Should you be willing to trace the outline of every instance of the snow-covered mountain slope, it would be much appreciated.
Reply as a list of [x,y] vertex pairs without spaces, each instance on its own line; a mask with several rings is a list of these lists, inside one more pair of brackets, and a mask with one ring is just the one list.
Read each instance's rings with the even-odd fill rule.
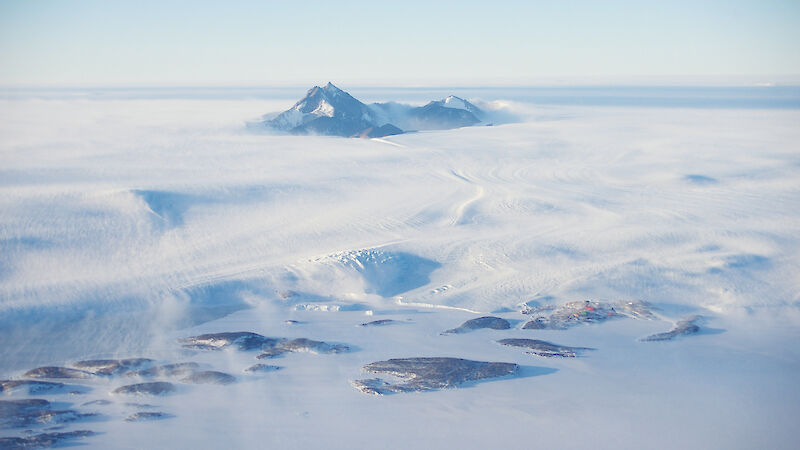
[[425,130],[440,130],[464,127],[475,125],[481,122],[482,111],[467,101],[454,96],[449,96],[442,100],[430,102],[424,106],[412,109],[409,113],[408,120],[409,126],[414,129]]
[[291,108],[264,122],[267,127],[293,134],[309,134],[351,137],[379,137],[400,134],[405,131],[420,130],[439,130],[456,128],[478,124],[483,113],[480,109],[465,100],[452,96],[417,107],[395,103],[376,103],[366,105],[330,83],[322,87],[316,86],[309,90],[304,98],[299,101]]
[[[309,90],[304,98],[299,101],[291,108],[265,123],[270,127],[295,134],[314,134],[343,136],[347,137],[360,135],[376,125],[370,109],[365,105],[329,82],[325,87],[316,86]],[[395,130],[387,128],[387,135]]]

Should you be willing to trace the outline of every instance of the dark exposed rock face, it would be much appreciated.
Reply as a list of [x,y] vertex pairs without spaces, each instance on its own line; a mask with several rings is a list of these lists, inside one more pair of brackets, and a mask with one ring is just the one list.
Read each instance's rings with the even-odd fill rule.
[[700,319],[700,316],[691,316],[678,321],[670,331],[654,334],[642,339],[642,341],[662,341],[671,340],[678,336],[685,335],[690,335],[699,332],[700,328],[694,323]]
[[63,392],[67,386],[62,383],[31,380],[2,380],[0,383],[0,392],[4,392],[9,393],[17,391],[23,391],[30,395],[39,395],[43,394]]
[[177,363],[158,366],[147,369],[134,372],[130,372],[126,375],[133,376],[146,377],[169,376],[181,376],[193,373],[200,366],[196,363],[192,362],[186,362],[184,363]]
[[75,421],[90,417],[96,416],[96,414],[83,414],[73,410],[53,410],[50,402],[40,399],[27,399],[23,400],[16,400],[6,401],[0,400],[0,429],[7,428],[18,428],[41,425],[66,423]]
[[181,379],[180,381],[184,383],[199,384],[215,384],[224,385],[233,383],[237,380],[235,377],[226,373],[215,371],[202,371],[200,372],[196,372],[188,376]]
[[136,422],[158,420],[174,417],[173,415],[161,412],[138,412],[129,416],[124,420],[127,422]]
[[558,307],[542,307],[525,309],[521,312],[535,317],[524,325],[522,329],[565,329],[580,324],[600,323],[613,318],[627,317],[643,319],[652,319],[653,315],[648,304],[642,301],[627,301],[612,303],[600,302],[587,300],[570,302]]
[[364,327],[371,326],[382,326],[391,324],[397,321],[390,319],[383,319],[381,320],[377,320],[360,324],[360,326]]
[[183,347],[210,350],[218,350],[233,345],[238,349],[243,351],[254,350],[259,350],[263,348],[272,346],[285,339],[266,337],[256,333],[250,332],[224,332],[216,333],[206,334],[184,338],[179,340]]
[[371,373],[381,373],[395,376],[406,381],[402,383],[392,384],[378,378],[357,380],[352,382],[353,386],[364,393],[380,395],[391,393],[421,391],[453,387],[469,381],[500,377],[515,373],[518,369],[517,364],[509,363],[473,361],[464,359],[440,357],[422,357],[416,358],[393,359],[371,363],[364,366],[363,371]]
[[444,332],[445,333],[453,333],[457,334],[464,333],[479,329],[486,329],[484,328],[499,330],[511,329],[510,323],[506,320],[498,317],[486,316],[466,321],[457,328],[451,329]]
[[95,374],[106,375],[112,375],[138,369],[154,362],[150,359],[144,358],[130,358],[118,360],[114,359],[94,360],[88,360],[76,362],[73,367]]
[[496,342],[503,345],[519,347],[528,349],[527,353],[539,356],[548,357],[575,357],[581,354],[583,351],[594,350],[590,348],[563,346],[540,340],[526,339],[503,339]]
[[50,366],[46,367],[41,367],[33,369],[25,373],[24,376],[30,378],[68,379],[84,379],[91,378],[92,375],[88,372],[80,370],[62,367],[57,367]]
[[86,430],[75,430],[77,431],[44,433],[23,437],[0,437],[0,448],[5,449],[26,449],[52,447],[63,443],[70,440],[92,436],[96,433]]
[[249,367],[245,369],[245,372],[254,373],[263,373],[275,371],[282,369],[282,366],[262,364],[260,363]]
[[148,382],[122,386],[112,391],[113,394],[124,394],[147,395],[164,395],[172,393],[176,390],[175,386],[171,383],[167,382]]

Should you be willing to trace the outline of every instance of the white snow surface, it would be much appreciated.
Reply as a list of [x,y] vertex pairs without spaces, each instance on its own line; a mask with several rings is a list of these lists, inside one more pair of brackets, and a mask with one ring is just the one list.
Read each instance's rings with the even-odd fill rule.
[[443,102],[443,106],[446,107],[456,109],[461,109],[468,110],[466,103],[461,99],[452,95],[445,98]]
[[[109,419],[68,425],[68,429],[90,429],[102,433],[78,442],[94,448],[796,448],[795,424],[800,414],[800,349],[800,114],[797,110],[543,107],[510,101],[498,102],[525,120],[514,124],[392,136],[376,140],[262,135],[247,132],[243,122],[266,111],[286,109],[282,102],[257,100],[112,100],[21,98],[0,101],[0,378],[18,377],[33,366],[66,365],[81,359],[143,356],[164,362],[193,361],[237,376],[237,382],[227,386],[184,385],[171,397],[132,400],[156,405],[174,418],[142,423],[123,422],[129,407],[109,393],[120,380],[94,379],[91,394],[46,397],[76,405],[99,398],[116,402],[100,411]],[[516,377],[469,384],[457,389],[376,397],[353,390],[349,380],[371,377],[359,371],[368,362],[414,356],[443,356],[517,363],[523,367]],[[521,304],[545,305],[585,299],[608,301],[639,299],[654,305],[659,321],[625,319],[564,330],[522,330]],[[176,338],[217,331],[254,331],[267,336],[302,337],[353,346],[350,353],[323,355],[303,353],[262,361],[232,348],[210,353],[179,348]],[[539,358],[494,342],[512,336],[598,349],[582,357],[561,360]],[[647,344],[638,338],[670,329],[673,321],[690,313],[704,316],[700,335]],[[481,330],[461,335],[439,335],[466,320],[491,313],[512,320],[512,330]],[[281,370],[256,375],[242,371],[259,361],[283,366]],[[361,322],[395,318],[396,324],[359,328]],[[19,430],[0,430],[0,436],[19,436]]]
[[317,116],[322,116],[333,117],[334,113],[334,108],[331,104],[324,100],[321,100],[318,105],[310,114]]

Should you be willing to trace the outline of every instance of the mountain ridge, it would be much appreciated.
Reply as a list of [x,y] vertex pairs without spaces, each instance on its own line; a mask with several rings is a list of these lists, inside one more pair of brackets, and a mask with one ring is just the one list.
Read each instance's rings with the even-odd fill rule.
[[484,113],[476,106],[461,98],[451,95],[441,100],[434,100],[423,106],[415,107],[394,102],[365,104],[329,81],[324,87],[315,86],[308,90],[305,96],[287,110],[282,112],[275,117],[261,122],[264,127],[297,135],[323,135],[349,137],[367,137],[372,138],[400,134],[411,131],[426,130],[443,130],[480,124]]

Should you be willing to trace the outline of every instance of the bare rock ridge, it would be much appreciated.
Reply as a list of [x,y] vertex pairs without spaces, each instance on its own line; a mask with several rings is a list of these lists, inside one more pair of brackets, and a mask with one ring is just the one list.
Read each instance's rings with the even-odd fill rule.
[[151,395],[158,396],[173,393],[176,389],[172,383],[166,382],[148,382],[144,383],[140,383],[122,386],[112,391],[112,394],[143,395]]
[[240,350],[246,351],[251,350],[261,349],[265,347],[272,346],[285,339],[279,338],[269,338],[253,332],[221,332],[201,335],[184,338],[179,340],[183,347],[207,350],[218,350],[230,346],[234,346]]
[[234,346],[240,350],[246,351],[253,350],[258,350],[262,353],[256,357],[259,359],[270,358],[291,352],[306,352],[320,354],[344,353],[351,349],[345,344],[335,344],[303,338],[291,339],[266,337],[256,333],[248,332],[223,332],[183,338],[179,340],[183,347],[207,350],[217,350],[230,346]]
[[364,366],[363,371],[370,373],[380,373],[395,376],[405,381],[393,384],[378,378],[356,380],[351,382],[355,388],[365,393],[379,395],[394,393],[422,391],[453,387],[466,382],[505,376],[515,373],[519,368],[518,364],[497,362],[486,362],[444,357],[420,357],[416,358],[393,359],[371,363]]
[[19,428],[67,423],[81,420],[90,417],[98,416],[97,414],[89,413],[81,413],[72,409],[62,410],[51,409],[53,405],[48,401],[41,399],[23,399],[21,400],[0,400],[0,429]]
[[29,395],[36,395],[48,393],[55,393],[64,392],[66,385],[62,383],[31,380],[0,380],[0,392],[10,393],[19,391],[21,392],[25,392]]
[[180,381],[184,383],[195,384],[210,384],[225,385],[233,383],[237,380],[235,377],[226,373],[217,371],[200,371],[183,378]]
[[506,320],[498,317],[490,316],[487,316],[469,320],[465,322],[460,326],[453,329],[447,330],[442,334],[457,334],[466,333],[475,330],[482,329],[506,330],[511,328],[510,323]]
[[130,372],[125,375],[129,376],[146,377],[144,378],[163,376],[181,376],[188,375],[194,372],[200,366],[196,363],[192,362],[186,362],[184,363],[177,363],[158,366],[147,369],[134,372]]
[[497,342],[502,345],[518,347],[529,349],[526,353],[544,357],[574,357],[578,356],[583,352],[589,350],[593,350],[592,348],[578,347],[572,347],[554,344],[546,341],[529,339],[513,338],[498,340]]
[[625,301],[613,303],[587,300],[568,302],[558,307],[547,306],[523,309],[522,313],[534,317],[524,325],[522,329],[566,329],[581,324],[591,324],[603,322],[607,320],[627,317],[643,319],[654,319],[648,303],[641,301]]
[[25,373],[23,376],[29,378],[61,379],[85,379],[93,377],[91,373],[81,370],[62,367],[49,366],[45,367],[41,367],[33,369]]
[[145,421],[160,420],[173,417],[172,415],[166,413],[160,412],[138,412],[129,416],[124,420],[127,422],[140,422]]
[[362,327],[383,326],[395,323],[396,321],[392,319],[379,319],[381,320],[376,320],[368,322],[362,323],[359,325]]
[[0,437],[0,448],[5,449],[18,449],[41,448],[59,446],[66,441],[95,435],[94,432],[86,430],[78,430],[67,432],[53,432],[36,434],[25,437]]
[[263,127],[299,135],[323,135],[349,137],[364,137],[373,138],[399,134],[412,130],[436,130],[457,128],[479,124],[484,114],[480,109],[465,100],[452,96],[417,107],[395,103],[377,103],[366,105],[329,82],[323,87],[315,86],[307,92],[306,96],[289,109],[272,118],[261,123]]
[[141,368],[152,363],[152,359],[142,358],[130,358],[119,360],[112,359],[96,360],[85,360],[74,363],[72,367],[98,375],[111,375],[128,372],[137,369]]
[[690,335],[699,332],[700,328],[694,323],[700,320],[700,316],[691,316],[679,320],[672,329],[666,332],[658,333],[654,334],[642,339],[642,341],[646,341],[650,342],[655,341],[662,341],[671,340],[678,336],[685,335]]

